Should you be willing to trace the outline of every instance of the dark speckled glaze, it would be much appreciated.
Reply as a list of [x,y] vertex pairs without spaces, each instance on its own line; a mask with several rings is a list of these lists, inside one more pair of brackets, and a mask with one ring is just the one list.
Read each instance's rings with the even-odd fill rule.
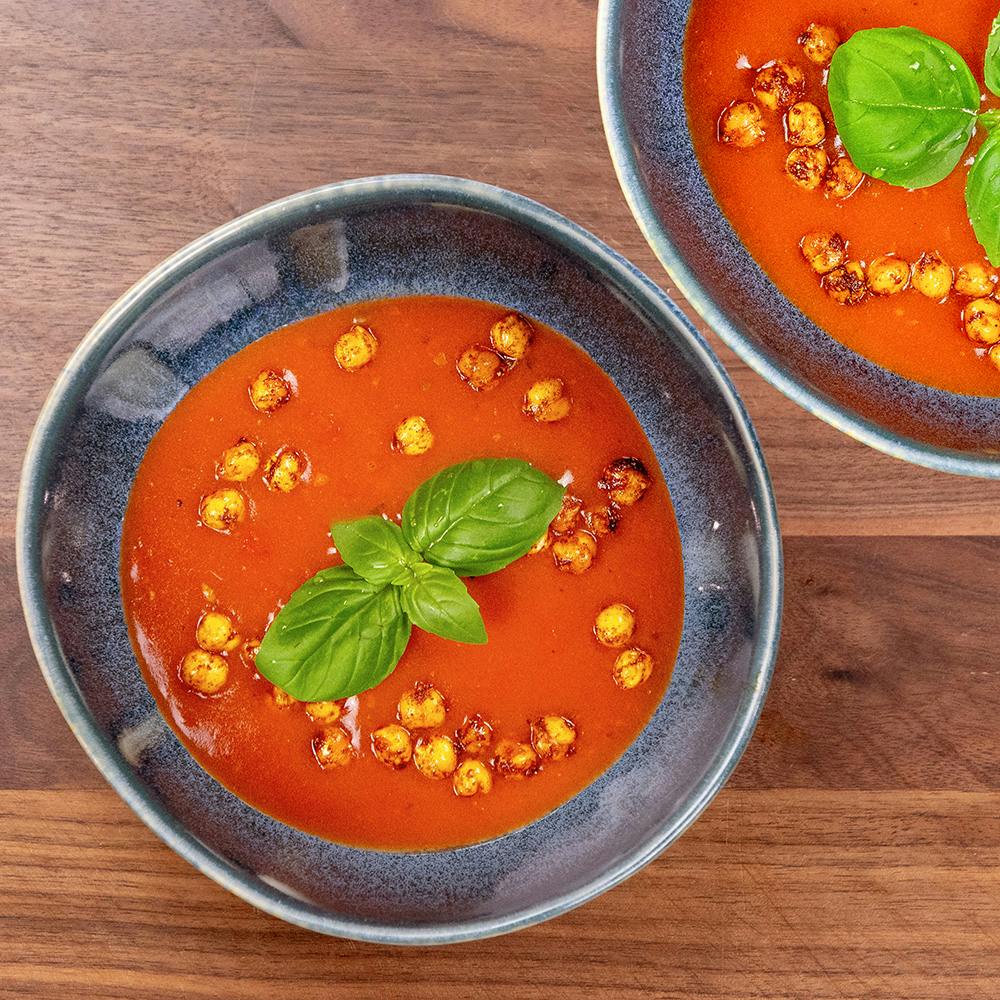
[[[594,237],[534,202],[496,188],[451,178],[411,176],[353,181],[307,192],[264,207],[192,243],[139,282],[98,322],[69,362],[41,415],[27,455],[19,503],[18,566],[27,621],[46,680],[79,739],[113,786],[152,829],[195,866],[253,904],[292,922],[327,933],[397,943],[440,943],[501,933],[553,916],[607,889],[650,860],[690,824],[723,783],[749,738],[766,691],[778,639],[781,592],[780,540],[767,473],[748,419],[722,368],[680,313],[648,280]],[[120,527],[133,475],[152,436],[188,388],[228,356],[277,327],[356,299],[429,293],[483,297],[533,315],[574,338],[610,373],[639,416],[659,456],[679,518],[685,565],[685,626],[673,682],[650,724],[615,766],[567,804],[524,829],[480,845],[445,852],[385,853],[350,848],[318,839],[260,814],[227,791],[197,765],[161,718],[133,657],[121,611],[118,578]]]
[[780,292],[746,250],[716,204],[696,158],[685,112],[683,86],[683,44],[691,0],[601,0],[598,23],[597,58],[602,115],[609,145],[622,188],[643,233],[680,290],[721,338],[762,376],[810,412],[857,439],[897,457],[952,473],[1000,478],[1000,399],[959,395],[913,382],[867,361],[822,331]]

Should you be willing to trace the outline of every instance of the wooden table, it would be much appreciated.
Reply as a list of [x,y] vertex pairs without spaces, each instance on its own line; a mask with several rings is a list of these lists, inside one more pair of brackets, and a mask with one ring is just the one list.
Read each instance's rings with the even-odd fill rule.
[[192,238],[264,202],[323,182],[383,172],[430,171],[471,176],[535,196],[595,232],[670,289],[620,195],[601,131],[594,72],[595,4],[581,0],[427,0],[270,0],[0,0],[0,316],[0,432],[5,470],[0,486],[0,995],[85,998],[270,997],[659,997],[956,998],[1000,995],[1000,770],[996,767],[1000,682],[996,635],[1000,566],[1000,486],[921,471],[855,444],[786,401],[713,340],[749,406],[773,473],[785,539],[787,574],[784,638],[771,693],[756,735],[734,777],[696,825],[660,859],[617,890],[560,919],[503,939],[419,952],[324,939],[257,912],[190,868],[155,838],[105,784],[67,729],[39,676],[16,599],[12,544],[18,464],[35,414],[71,349],[110,302],[154,264]]

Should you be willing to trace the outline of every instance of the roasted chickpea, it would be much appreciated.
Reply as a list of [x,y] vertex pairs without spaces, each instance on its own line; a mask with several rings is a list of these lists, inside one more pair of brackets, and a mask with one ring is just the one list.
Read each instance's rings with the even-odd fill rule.
[[304,455],[299,451],[290,447],[282,447],[271,456],[265,464],[263,472],[263,480],[268,489],[277,492],[291,492],[300,482],[307,468],[308,462]]
[[585,523],[591,534],[598,538],[614,533],[618,528],[620,521],[620,509],[613,503],[593,511],[585,511],[583,515]]
[[196,639],[198,646],[207,651],[214,652],[230,651],[236,648],[240,643],[241,639],[234,626],[230,617],[222,612],[211,610],[205,612],[201,617],[196,628]]
[[394,433],[394,448],[403,454],[409,456],[419,456],[430,450],[434,443],[434,436],[427,421],[423,416],[415,415],[406,418],[398,424]]
[[786,138],[789,144],[796,147],[806,147],[817,146],[824,142],[826,135],[826,127],[821,111],[814,103],[802,101],[793,105],[786,114]]
[[953,273],[951,267],[935,252],[924,252],[913,265],[911,280],[912,286],[918,291],[929,298],[939,301],[945,299],[951,290],[953,279]]
[[899,293],[906,289],[910,278],[910,267],[907,261],[890,254],[876,257],[868,264],[866,277],[869,290],[876,295],[887,296]]
[[351,738],[347,731],[341,726],[336,726],[320,732],[314,739],[312,744],[314,756],[320,766],[324,769],[328,769],[345,766],[350,762],[354,754]]
[[992,268],[978,262],[970,262],[960,266],[955,276],[954,289],[958,294],[971,297],[981,297],[988,296],[993,292],[997,279],[996,271]]
[[758,105],[752,101],[734,101],[722,111],[718,124],[718,138],[722,143],[740,149],[747,149],[758,145],[764,141],[766,133],[762,114]]
[[242,482],[251,478],[257,470],[260,464],[260,454],[255,444],[245,439],[241,439],[234,445],[224,451],[217,465],[217,478],[233,482]]
[[652,657],[645,651],[636,647],[632,647],[625,650],[618,655],[613,666],[613,678],[616,684],[624,690],[633,689],[648,680],[651,675],[653,667]]
[[463,751],[470,754],[479,755],[488,750],[491,744],[493,733],[492,728],[486,720],[480,715],[477,714],[466,718],[456,732],[456,740]]
[[482,761],[474,759],[467,759],[458,764],[453,776],[453,789],[456,795],[463,797],[469,797],[479,794],[488,794],[492,789],[492,774],[489,767]]
[[531,776],[537,772],[541,762],[533,747],[528,743],[507,739],[502,739],[497,743],[494,758],[494,766],[501,775],[511,778],[519,779]]
[[844,264],[847,258],[847,243],[839,233],[827,231],[815,231],[805,235],[800,242],[800,249],[803,256],[817,274],[824,275]]
[[634,457],[626,456],[614,460],[604,468],[598,487],[606,491],[610,501],[619,506],[630,506],[642,499],[651,482],[650,475],[642,462]]
[[311,720],[321,724],[332,725],[338,721],[342,714],[342,707],[337,701],[315,701],[305,703],[304,707],[306,713]]
[[482,391],[491,387],[506,373],[507,367],[502,358],[492,349],[479,345],[472,345],[465,350],[458,360],[456,367],[459,374],[469,387],[477,391]]
[[220,654],[196,648],[185,655],[180,666],[179,675],[184,684],[202,695],[214,695],[224,687],[228,678],[228,664]]
[[371,746],[373,754],[380,762],[396,769],[402,769],[408,764],[413,755],[413,747],[411,735],[404,727],[397,724],[389,724],[373,731],[371,735]]
[[599,642],[608,647],[621,647],[626,645],[630,640],[635,630],[636,620],[633,610],[623,603],[614,603],[602,609],[595,617],[594,632]]
[[805,190],[812,191],[818,189],[822,183],[827,170],[828,162],[827,154],[821,149],[816,147],[798,147],[791,150],[786,159],[785,168],[786,174],[799,186]]
[[429,778],[437,780],[447,777],[455,771],[457,764],[457,753],[454,742],[447,736],[443,735],[436,735],[419,741],[414,748],[413,755],[414,764],[423,775]]
[[854,261],[850,261],[825,275],[823,279],[823,286],[827,293],[837,302],[843,305],[856,305],[864,299],[867,289],[865,271],[860,262]]
[[583,501],[567,493],[563,496],[561,508],[550,524],[550,530],[557,534],[569,532],[580,524]]
[[442,693],[432,685],[422,682],[417,682],[412,691],[404,692],[398,704],[399,722],[408,729],[417,729],[438,727],[444,724],[447,708],[446,701]]
[[552,543],[552,536],[547,530],[534,544],[528,552],[527,555],[536,555],[549,549]]
[[830,165],[825,181],[825,196],[842,200],[848,198],[856,192],[864,180],[864,175],[848,157],[844,156],[839,158]]
[[341,369],[348,372],[355,372],[366,366],[374,359],[378,346],[378,342],[375,336],[369,328],[360,324],[355,324],[337,339],[334,348],[335,360]]
[[528,390],[525,396],[523,409],[525,413],[531,416],[538,422],[555,422],[563,419],[570,414],[572,403],[570,397],[566,395],[564,383],[559,378],[549,378],[534,383]]
[[205,496],[200,503],[199,512],[201,523],[212,530],[222,533],[228,533],[246,517],[246,500],[241,492],[232,488],[224,488]]
[[543,759],[556,760],[563,759],[573,753],[577,734],[575,724],[567,718],[554,715],[547,715],[531,722],[531,743],[538,756]]
[[963,320],[965,332],[969,339],[981,344],[994,345],[1000,342],[1000,303],[991,298],[977,298],[967,303],[963,311]]
[[263,370],[254,378],[249,387],[249,396],[254,407],[260,412],[272,412],[285,403],[290,399],[292,391],[291,385],[282,375],[272,370]]
[[831,62],[833,55],[840,43],[840,37],[836,30],[831,27],[814,23],[810,23],[798,38],[798,42],[803,48],[804,55],[812,62],[821,66],[827,66]]
[[281,708],[286,708],[298,703],[297,700],[278,686],[273,686],[271,694],[274,704]]
[[1000,344],[990,347],[987,353],[987,357],[994,366],[1000,369]]
[[552,542],[552,553],[556,565],[561,571],[579,575],[585,572],[590,568],[597,553],[597,541],[589,532],[582,530],[576,530],[568,534],[557,536]]
[[533,338],[533,328],[530,322],[522,316],[516,313],[510,313],[492,326],[490,333],[490,340],[493,347],[499,354],[513,361],[520,360],[525,356]]
[[765,110],[773,111],[784,110],[802,99],[805,91],[805,76],[800,67],[783,60],[775,60],[758,70],[753,85],[753,92],[756,99]]

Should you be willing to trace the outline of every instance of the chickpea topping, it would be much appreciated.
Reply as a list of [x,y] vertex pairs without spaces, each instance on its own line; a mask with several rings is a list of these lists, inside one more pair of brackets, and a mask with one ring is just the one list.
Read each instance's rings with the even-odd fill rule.
[[531,416],[538,422],[555,422],[563,419],[570,414],[572,401],[565,393],[565,386],[561,379],[549,378],[534,383],[528,390],[525,396],[523,409],[525,413]]
[[843,200],[854,194],[861,185],[864,179],[864,175],[848,157],[844,156],[837,159],[829,168],[825,182],[825,196]]
[[866,278],[863,266],[858,261],[850,261],[825,275],[823,279],[823,286],[827,293],[837,302],[843,305],[856,305],[864,299],[866,292]]
[[413,752],[414,763],[420,773],[429,778],[437,780],[450,776],[455,770],[457,765],[457,753],[454,742],[446,735],[436,735],[429,738],[421,739],[416,745]]
[[477,794],[488,794],[492,789],[492,774],[489,768],[484,762],[474,759],[467,759],[458,764],[453,776],[453,789],[456,795],[463,797],[471,797]]
[[806,190],[811,191],[818,189],[822,183],[827,171],[828,161],[827,155],[821,148],[811,147],[797,147],[791,150],[786,160],[785,169],[788,176],[799,186]]
[[246,517],[246,502],[242,492],[232,488],[224,488],[207,495],[202,499],[199,509],[200,522],[214,531],[227,534]]
[[582,530],[576,530],[568,534],[559,536],[554,539],[552,545],[553,558],[557,566],[561,571],[579,575],[585,572],[590,568],[597,553],[597,541],[589,532]]
[[602,609],[595,618],[594,633],[600,643],[609,647],[623,647],[631,640],[636,624],[636,619],[633,610],[623,603],[614,603]]
[[339,721],[342,713],[342,706],[337,701],[316,701],[305,703],[304,707],[307,715],[312,721],[330,726]]
[[805,77],[800,67],[783,60],[775,60],[758,70],[753,85],[753,92],[756,99],[765,110],[772,111],[784,110],[802,99],[805,91]]
[[417,682],[412,691],[404,692],[400,699],[398,706],[399,722],[409,730],[439,727],[444,724],[447,708],[446,701],[442,693],[432,685],[422,682]]
[[606,466],[598,483],[599,488],[606,491],[611,502],[620,506],[631,506],[640,501],[651,483],[650,476],[644,464],[638,458],[626,456],[614,460]]
[[840,43],[840,37],[836,30],[831,27],[814,23],[810,23],[798,38],[798,42],[803,48],[804,55],[812,62],[821,66],[827,66],[831,61],[834,53]]
[[202,695],[214,695],[224,687],[228,679],[228,664],[220,654],[196,648],[185,655],[180,665],[179,676],[185,685]]
[[263,412],[272,412],[285,403],[290,399],[292,390],[288,381],[280,374],[272,370],[263,370],[254,378],[249,387],[250,400],[257,410]]
[[278,686],[273,686],[271,694],[274,704],[280,708],[286,708],[298,703],[297,700]]
[[378,342],[375,336],[369,328],[360,324],[355,324],[337,339],[334,348],[335,360],[341,369],[348,372],[355,372],[366,366],[374,359],[378,346]]
[[222,612],[211,610],[206,612],[201,616],[196,629],[196,640],[199,647],[204,650],[211,652],[231,651],[240,644],[241,638],[237,632],[230,617]]
[[501,357],[490,348],[479,345],[472,345],[466,349],[460,357],[456,366],[459,374],[469,387],[476,391],[483,391],[493,386],[507,372],[507,367]]
[[[1000,343],[1000,303],[990,298],[978,298],[967,303],[963,312],[964,329],[969,339],[981,344],[994,345]],[[990,354],[991,360],[995,360],[992,350]]]
[[577,734],[575,724],[570,720],[562,716],[548,715],[531,722],[531,743],[539,758],[553,760],[561,760],[573,753]]
[[586,525],[591,534],[598,538],[614,533],[618,528],[620,521],[620,510],[616,504],[611,504],[594,511],[585,511],[583,516]]
[[373,755],[382,763],[395,769],[402,769],[408,764],[413,755],[413,747],[411,735],[404,727],[397,724],[389,724],[373,731],[371,735],[371,747]]
[[267,488],[275,492],[289,493],[300,483],[308,464],[304,455],[299,451],[290,447],[281,447],[266,461],[263,472],[263,479]]
[[487,751],[491,745],[493,733],[492,728],[481,715],[477,714],[466,718],[456,732],[456,740],[463,751],[470,754],[479,755]]
[[533,328],[530,322],[522,316],[516,313],[511,313],[494,323],[490,332],[490,340],[493,347],[500,355],[513,361],[520,360],[525,356],[533,338]]
[[398,424],[394,433],[394,447],[403,454],[409,456],[419,456],[430,450],[434,443],[434,436],[427,421],[423,416],[415,415],[406,418]]
[[536,555],[549,549],[552,543],[552,535],[547,531],[536,541],[527,554],[530,555]]
[[987,357],[994,366],[1000,369],[1000,345],[995,345],[990,347],[987,353]]
[[970,262],[960,266],[955,276],[954,289],[958,294],[971,297],[983,297],[988,296],[993,292],[997,279],[996,271],[992,268],[977,262]]
[[803,101],[795,104],[789,109],[786,115],[786,137],[789,144],[796,147],[804,147],[817,146],[824,142],[826,135],[826,127],[821,111],[814,103]]
[[314,756],[322,769],[329,769],[345,766],[350,762],[354,754],[351,738],[347,731],[341,726],[336,726],[325,730],[315,737],[312,744]]
[[257,470],[260,464],[260,454],[255,444],[245,439],[241,439],[234,445],[224,451],[217,465],[217,478],[232,482],[243,482],[251,478]]
[[906,289],[910,278],[910,267],[907,261],[890,254],[878,256],[869,262],[867,270],[867,281],[869,289],[874,294],[884,296],[896,294]]
[[951,267],[935,252],[924,252],[913,265],[911,280],[912,286],[923,295],[935,300],[942,300],[946,298],[951,289],[953,281],[953,273]]
[[724,144],[733,146],[739,149],[746,149],[759,145],[764,141],[766,133],[762,114],[758,105],[752,101],[734,101],[721,113],[718,125],[718,139]]
[[496,746],[494,760],[494,765],[497,771],[505,777],[519,779],[531,776],[537,772],[541,763],[538,755],[530,744],[510,739],[501,739]]
[[557,534],[565,533],[574,529],[580,524],[583,501],[567,493],[563,496],[561,508],[550,524],[550,530]]
[[653,667],[652,657],[645,651],[636,647],[631,647],[620,653],[616,659],[613,668],[613,678],[616,684],[624,690],[633,689],[648,680],[651,675]]
[[806,234],[800,242],[800,249],[803,256],[816,273],[823,275],[844,264],[847,259],[847,243],[839,233],[827,231],[817,231]]

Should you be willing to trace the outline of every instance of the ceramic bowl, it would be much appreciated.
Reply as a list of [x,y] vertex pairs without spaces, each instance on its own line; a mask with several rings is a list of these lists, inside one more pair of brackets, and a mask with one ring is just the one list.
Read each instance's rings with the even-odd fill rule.
[[752,368],[802,407],[858,440],[899,458],[947,472],[994,478],[1000,477],[1000,399],[959,395],[910,381],[861,357],[822,331],[779,291],[748,252],[716,204],[693,149],[684,102],[684,40],[691,0],[600,0],[597,53],[600,98],[605,130],[619,180],[637,222],[673,281],[713,330]]
[[[355,180],[294,195],[250,213],[187,246],[141,280],[99,320],[70,360],[45,406],[28,449],[19,501],[18,562],[24,609],[42,671],[70,726],[105,777],[150,828],[193,865],[253,905],[304,927],[356,939],[435,944],[502,933],[554,916],[609,888],[653,858],[691,823],[722,785],[746,745],[764,698],[778,639],[782,573],[778,525],[765,465],[746,413],[721,366],[682,315],[656,287],[606,246],[558,214],[518,195],[469,181],[429,175]],[[643,733],[614,766],[564,806],[521,830],[476,846],[439,852],[389,853],[347,847],[303,833],[254,810],[201,770],[160,716],[134,658],[123,619],[118,580],[120,528],[133,477],[150,439],[189,387],[229,356],[277,327],[352,301],[415,294],[444,294],[488,299],[534,316],[571,336],[606,369],[631,402],[658,454],[679,518],[685,567],[685,623],[671,688]]]

